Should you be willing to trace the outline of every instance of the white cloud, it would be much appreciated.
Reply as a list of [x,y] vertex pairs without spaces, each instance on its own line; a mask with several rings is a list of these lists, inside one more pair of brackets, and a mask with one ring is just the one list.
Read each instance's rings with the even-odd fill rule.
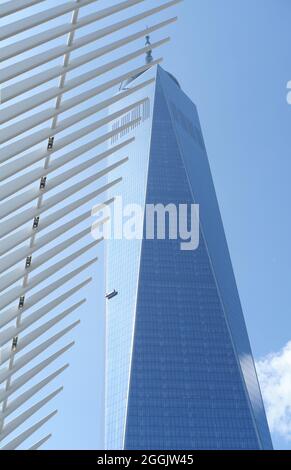
[[272,353],[261,359],[256,364],[258,373],[265,405],[271,432],[276,433],[283,437],[287,440],[291,442],[291,340],[282,350],[277,353]]

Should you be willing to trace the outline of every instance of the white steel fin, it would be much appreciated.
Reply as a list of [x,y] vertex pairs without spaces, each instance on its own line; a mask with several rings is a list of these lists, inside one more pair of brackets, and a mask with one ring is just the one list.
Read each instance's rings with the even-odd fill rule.
[[[103,19],[112,14],[133,6],[144,1],[145,0],[128,0],[118,4],[89,15],[87,15],[74,24],[70,24],[66,23],[49,29],[43,32],[34,35],[24,40],[15,42],[11,45],[4,47],[0,49],[0,61],[7,60],[35,47],[37,47],[49,41],[81,28],[99,20]],[[80,7],[85,6],[84,2],[80,1],[74,5],[73,10]],[[91,3],[96,1],[98,0],[91,0]]]
[[39,355],[55,343],[61,338],[68,333],[78,325],[79,325],[80,321],[78,320],[61,331],[52,337],[31,350],[27,353],[22,356],[14,362],[13,366],[6,369],[0,371],[0,383],[4,382],[8,378],[24,367],[32,361]]
[[63,389],[63,387],[59,388],[31,407],[26,411],[22,413],[6,425],[4,427],[1,433],[0,437],[0,441],[2,440],[10,434],[17,428],[21,425],[28,419],[32,416],[37,412],[45,405],[58,395]]
[[[9,404],[6,408],[4,414],[5,417],[8,416],[25,403],[30,399],[38,392],[51,382],[57,377],[65,370],[69,367],[66,365],[41,381],[27,390],[9,403]],[[7,398],[7,393],[6,396]]]
[[[47,62],[55,59],[65,54],[85,46],[101,38],[102,36],[102,32],[91,33],[75,41],[72,46],[56,47],[49,50],[41,54],[35,55],[29,59],[21,61],[2,69],[1,74],[0,83],[3,83],[42,65]],[[81,60],[76,59],[69,68],[70,69],[78,67],[91,60],[96,59],[144,36],[167,26],[177,21],[177,17],[173,17],[148,28],[126,37],[94,51],[84,56]],[[61,68],[54,67],[51,71],[47,70],[47,79],[41,71],[37,76],[39,80],[43,83],[61,75]],[[31,85],[30,86],[25,78],[19,85],[23,90],[23,85],[26,83],[30,90],[32,84],[35,83],[33,78]],[[4,102],[7,100],[4,90]],[[104,37],[104,33],[108,34],[108,28],[103,33]],[[130,20],[127,20],[126,24],[130,24]],[[182,0],[176,0],[177,3]],[[149,15],[144,15],[145,17]]]
[[[56,176],[47,183],[44,189],[29,190],[26,192],[22,192],[21,195],[16,196],[5,203],[0,204],[0,218],[5,217],[37,197],[44,193],[46,193],[62,184],[83,171],[98,163],[127,146],[134,142],[134,138],[131,138],[109,149],[93,158],[83,162]],[[51,164],[48,169],[35,175],[35,171],[27,173],[23,178],[25,185],[24,187],[56,170],[80,155],[84,152],[79,153],[77,152],[71,156],[64,155]],[[10,182],[0,188],[0,201],[12,195],[12,191],[13,187]],[[15,191],[16,192],[23,188],[21,183],[15,185]]]
[[47,442],[52,436],[52,434],[48,434],[48,435],[29,448],[28,450],[33,451],[37,450]]
[[60,270],[88,251],[95,246],[95,241],[68,256],[64,258],[60,261],[45,269],[39,273],[32,277],[28,285],[24,286],[19,286],[13,287],[5,293],[2,297],[0,301],[0,309],[4,308],[12,302],[18,298],[23,296],[32,289],[40,284],[51,276],[55,274]]
[[[151,79],[144,82],[124,91],[119,94],[96,105],[88,107],[88,108],[62,120],[58,126],[54,129],[46,128],[33,132],[29,137],[23,137],[12,143],[4,146],[1,151],[1,155],[0,160],[3,162],[9,159],[51,137],[56,135],[70,127],[91,116],[119,101],[129,96],[153,83],[155,79]],[[3,131],[3,139],[5,139],[5,128]],[[106,122],[106,117],[102,121]]]
[[3,40],[27,30],[40,25],[46,22],[54,19],[65,14],[73,11],[91,3],[98,1],[99,0],[78,0],[80,1],[70,2],[64,3],[53,8],[48,9],[23,19],[17,21],[12,24],[2,27],[0,33],[0,40]]
[[7,444],[3,446],[1,450],[15,450],[27,439],[46,423],[53,417],[57,414],[57,410],[55,410],[55,411],[51,413],[31,427],[22,433]]
[[[38,431],[56,412],[51,413],[26,429],[22,426],[44,407],[62,390],[62,386],[39,397],[45,388],[67,368],[68,364],[37,379],[37,375],[59,358],[73,346],[74,341],[61,348],[56,345],[80,323],[74,320],[76,311],[86,301],[71,298],[83,290],[93,278],[77,279],[79,275],[96,263],[99,258],[90,256],[90,251],[104,240],[95,236],[88,239],[93,229],[108,222],[110,218],[106,217],[89,226],[92,209],[86,204],[112,204],[116,197],[110,193],[123,180],[118,173],[129,159],[127,151],[134,140],[135,128],[142,125],[151,106],[148,95],[155,80],[149,72],[161,63],[162,58],[132,65],[142,55],[151,56],[151,51],[167,43],[170,37],[161,38],[152,43],[147,39],[145,46],[134,46],[135,42],[174,23],[178,17],[165,18],[147,27],[137,24],[178,4],[182,0],[163,0],[155,7],[142,9],[145,0],[115,0],[114,5],[98,7],[97,0],[62,0],[53,6],[42,0],[4,0],[0,6],[0,41],[1,83],[0,191],[0,384],[0,441],[4,442],[1,450],[16,450],[35,433],[34,445],[28,444],[29,450],[37,450],[52,436],[46,433],[39,437]],[[119,87],[119,93],[109,94],[114,87]],[[111,139],[111,144],[107,151],[104,144]],[[62,323],[61,330],[55,333],[55,327]],[[124,46],[129,46],[133,49],[124,52]],[[118,110],[109,114],[110,106]],[[108,190],[111,196],[104,196]]]
[[[3,346],[11,337],[16,336],[48,313],[58,306],[77,292],[88,284],[93,278],[89,278],[84,281],[47,304],[34,312],[34,313],[28,316],[23,320],[19,326],[10,326],[0,333],[0,346]],[[12,315],[4,321],[1,317],[0,329],[1,328],[10,321],[14,319],[18,312],[16,311],[12,311]]]
[[[36,315],[32,315],[33,318],[28,321],[26,319],[21,323],[20,327],[11,327],[1,334],[0,340],[2,345],[6,343],[16,337],[23,331],[44,315],[47,311],[44,314],[43,311],[41,316],[40,313],[36,319]],[[68,315],[73,312],[85,302],[85,300],[81,300],[83,301],[78,302],[71,307],[67,309],[62,313],[53,318],[35,330],[40,337],[42,333],[41,332],[43,328],[45,332],[49,328],[54,325],[60,321]],[[35,339],[39,338],[33,330],[29,335],[23,337],[17,344],[17,352],[21,351],[26,346],[29,344],[29,341],[33,342]],[[57,305],[61,303],[60,301]]]
[[[23,308],[23,312],[25,312],[30,308],[38,303],[49,295],[56,290],[61,287],[90,266],[97,261],[97,258],[94,258],[88,262],[81,265],[81,266],[58,279],[58,280],[52,283],[41,289],[35,294],[26,299],[25,304]],[[16,318],[19,313],[19,309],[16,307],[12,307],[1,313],[1,321],[4,326],[10,321],[15,318]],[[0,365],[3,361],[3,353],[0,360]]]
[[[87,195],[70,204],[69,204],[47,216],[43,217],[39,226],[38,225],[37,234],[42,232],[56,222],[60,220],[68,214],[90,201],[99,195],[103,192],[112,188],[117,184],[121,182],[121,177],[120,179],[115,180],[104,187],[91,193],[91,192]],[[7,237],[6,237],[1,240],[0,253],[1,256],[10,251],[14,247],[16,247],[23,242],[31,237],[35,233],[35,229],[24,228],[26,229],[21,229]],[[114,201],[114,197],[108,200],[103,202],[103,204],[110,205]],[[37,246],[39,243],[38,239]]]
[[31,6],[33,6],[39,3],[41,3],[45,0],[11,0],[6,2],[0,6],[0,18],[16,13]]
[[[84,74],[76,78],[67,81],[65,86],[61,89],[57,87],[53,87],[39,93],[35,93],[32,97],[27,98],[13,105],[8,106],[2,110],[0,118],[0,124],[6,123],[10,120],[39,106],[44,103],[53,99],[97,77],[137,57],[143,53],[149,50],[149,47],[145,47],[123,57]],[[133,76],[136,76],[162,62],[162,58],[160,58],[147,65],[133,69],[111,80],[107,81],[103,84],[96,87],[95,91],[89,92],[96,95],[105,91],[121,83],[125,80]],[[151,45],[151,49],[152,49],[168,42],[169,38],[166,38]],[[43,118],[45,120],[48,118],[46,114]],[[68,103],[64,106],[68,109]],[[71,106],[75,106],[74,101]],[[36,120],[35,114],[33,119]],[[79,95],[77,100],[80,100]],[[18,134],[21,134],[20,129]]]
[[[6,390],[0,394],[0,400],[1,402],[5,400],[13,393],[18,390],[30,380],[61,356],[74,346],[75,342],[71,342],[70,344],[56,352],[28,371],[24,373],[15,379],[10,385],[8,390]],[[68,364],[59,370],[64,370],[70,366]]]

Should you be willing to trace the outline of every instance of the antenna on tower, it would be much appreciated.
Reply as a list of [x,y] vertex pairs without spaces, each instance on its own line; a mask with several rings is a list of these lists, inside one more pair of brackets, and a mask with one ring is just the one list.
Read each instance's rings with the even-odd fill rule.
[[[153,61],[152,50],[153,49],[151,49],[147,51],[146,56],[146,63],[149,64]],[[150,37],[150,35],[147,35],[146,38],[146,46],[151,46]]]

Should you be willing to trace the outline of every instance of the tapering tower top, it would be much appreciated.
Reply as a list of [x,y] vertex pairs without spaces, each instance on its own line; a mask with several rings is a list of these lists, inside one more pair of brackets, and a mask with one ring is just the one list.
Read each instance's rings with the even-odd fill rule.
[[[151,48],[146,54],[146,63],[149,64],[153,61],[152,50]],[[150,37],[148,34],[146,37],[146,46],[151,46]]]

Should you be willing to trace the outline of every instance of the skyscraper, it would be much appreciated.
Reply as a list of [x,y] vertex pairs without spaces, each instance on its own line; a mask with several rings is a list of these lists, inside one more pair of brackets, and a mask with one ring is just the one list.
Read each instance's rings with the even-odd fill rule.
[[129,161],[122,171],[123,181],[121,192],[124,204],[138,204],[145,208],[146,204],[200,204],[200,247],[193,251],[180,251],[181,240],[109,240],[107,248],[107,291],[118,294],[107,300],[106,319],[106,449],[272,449],[272,444],[233,271],[196,107],[182,91],[176,79],[160,67],[156,67],[122,85],[121,89],[130,88],[155,73],[155,82],[137,93],[137,97],[145,102],[113,124],[116,128],[134,119],[141,119],[130,128],[113,137],[112,145],[134,135],[136,140],[129,149]]

